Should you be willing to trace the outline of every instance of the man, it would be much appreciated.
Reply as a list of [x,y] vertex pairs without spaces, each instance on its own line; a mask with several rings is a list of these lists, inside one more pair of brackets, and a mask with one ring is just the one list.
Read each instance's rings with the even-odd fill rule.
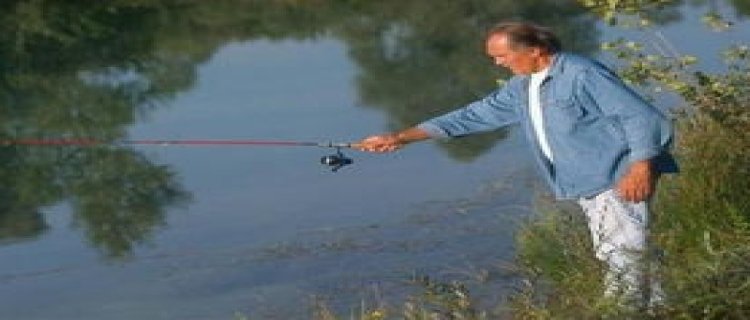
[[671,124],[667,117],[626,86],[614,73],[595,61],[561,51],[561,44],[557,37],[546,28],[523,22],[506,22],[489,29],[486,41],[486,52],[497,65],[510,69],[514,75],[505,86],[464,107],[402,131],[368,137],[357,144],[360,150],[374,152],[392,152],[410,143],[431,138],[456,137],[497,129],[512,124],[520,124],[525,131],[545,180],[549,183],[557,198],[578,200],[587,217],[597,257],[610,266],[606,282],[609,294],[619,289],[629,293],[639,293],[643,278],[639,255],[645,251],[648,216],[648,200],[652,196],[659,173],[676,171],[676,165],[667,150],[672,138]]

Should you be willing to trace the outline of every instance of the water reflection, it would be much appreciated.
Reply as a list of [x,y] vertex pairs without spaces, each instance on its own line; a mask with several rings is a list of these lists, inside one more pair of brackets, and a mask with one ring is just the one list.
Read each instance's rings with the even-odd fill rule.
[[[223,45],[231,41],[259,39],[308,39],[323,35],[335,36],[349,45],[350,55],[360,68],[357,83],[361,104],[384,111],[392,129],[404,127],[453,108],[486,93],[495,85],[495,79],[508,76],[491,67],[482,50],[480,31],[501,19],[522,17],[549,25],[559,34],[569,49],[586,54],[597,50],[598,36],[594,19],[573,1],[540,0],[530,1],[431,1],[427,0],[393,1],[310,1],[123,1],[111,2],[71,1],[15,1],[6,1],[0,16],[0,138],[7,140],[23,137],[82,137],[108,141],[124,138],[125,129],[144,114],[192,87],[196,81],[196,68]],[[0,239],[7,241],[38,236],[47,228],[40,209],[67,200],[73,205],[75,222],[93,245],[112,257],[127,256],[135,244],[145,241],[165,221],[165,209],[190,199],[170,168],[154,164],[131,148],[37,148],[4,145],[0,150]],[[458,142],[442,143],[443,150],[456,160],[469,161],[489,150],[504,134],[500,132]],[[662,24],[680,19],[675,10],[659,11]],[[735,0],[734,4],[742,14],[750,11],[746,2]]]
[[41,214],[35,211],[27,211],[23,208],[15,208],[3,206],[0,210],[0,244],[34,238],[43,233],[48,227]]
[[[3,124],[0,137],[4,141],[27,137],[87,137],[103,141],[122,138],[125,128],[136,120],[139,115],[158,105],[161,101],[189,88],[195,79],[194,67],[206,57],[180,50],[172,51],[158,50],[152,28],[159,22],[158,9],[142,6],[90,4],[82,1],[64,2],[16,1],[11,9],[0,13],[3,26],[0,30],[0,112]],[[189,197],[175,181],[175,174],[168,168],[151,163],[134,150],[111,147],[96,148],[84,147],[32,147],[7,145],[0,152],[2,187],[1,237],[7,240],[35,236],[44,231],[46,225],[39,212],[44,207],[68,199],[73,207],[75,225],[81,228],[92,245],[111,257],[125,257],[135,244],[146,240],[158,226],[164,223],[164,208],[181,203]]]
[[135,244],[145,241],[152,232],[164,222],[164,207],[181,203],[189,197],[174,180],[175,174],[165,167],[152,164],[138,153],[127,149],[103,148],[74,148],[4,147],[2,158],[2,206],[0,214],[0,238],[5,241],[37,236],[47,228],[39,210],[68,198],[74,210],[74,224],[83,229],[89,242],[110,257],[122,257],[127,255]]

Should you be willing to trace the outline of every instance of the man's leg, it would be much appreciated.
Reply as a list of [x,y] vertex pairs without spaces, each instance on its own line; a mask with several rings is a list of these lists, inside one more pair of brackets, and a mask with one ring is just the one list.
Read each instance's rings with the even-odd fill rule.
[[632,299],[642,302],[651,294],[649,287],[653,287],[655,291],[659,291],[658,285],[648,286],[644,273],[646,266],[645,259],[647,248],[648,202],[633,203],[622,200],[614,190],[608,190],[588,199],[580,199],[579,203],[587,217],[596,257],[608,265],[609,269],[605,278],[605,294],[612,295],[621,293]]

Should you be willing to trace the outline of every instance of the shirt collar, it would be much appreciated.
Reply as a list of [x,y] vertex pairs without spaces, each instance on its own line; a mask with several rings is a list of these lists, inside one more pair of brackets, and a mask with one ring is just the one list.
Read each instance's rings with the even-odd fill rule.
[[548,68],[548,73],[546,74],[550,77],[553,77],[563,72],[563,63],[565,59],[565,53],[559,52],[553,55],[551,64]]

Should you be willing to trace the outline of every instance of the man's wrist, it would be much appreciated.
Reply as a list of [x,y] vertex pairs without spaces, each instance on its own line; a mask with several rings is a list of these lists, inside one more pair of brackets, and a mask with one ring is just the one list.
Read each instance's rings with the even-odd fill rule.
[[391,136],[396,140],[396,142],[399,144],[406,144],[410,142],[408,138],[408,135],[406,131],[399,131],[401,132],[397,132]]
[[424,140],[430,137],[428,133],[422,129],[417,127],[413,127],[408,129],[394,133],[392,136],[399,144],[407,144],[412,142]]

